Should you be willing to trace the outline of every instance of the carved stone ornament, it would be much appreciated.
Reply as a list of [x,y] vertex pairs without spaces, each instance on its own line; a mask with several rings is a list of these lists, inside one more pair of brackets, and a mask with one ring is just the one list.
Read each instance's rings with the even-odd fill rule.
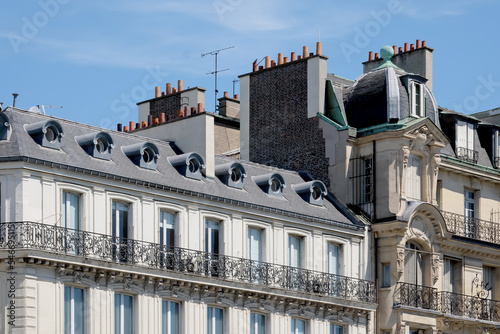
[[404,271],[405,253],[404,249],[398,249],[397,252],[397,272],[400,278],[403,275]]
[[403,159],[403,168],[406,168],[408,164],[408,161],[410,153],[410,148],[409,150],[408,146],[404,146],[402,147]]
[[432,258],[432,281],[434,285],[438,280],[439,278],[439,256],[437,255],[433,255]]
[[441,159],[438,153],[433,156],[432,162],[432,166],[434,174],[437,177],[439,169],[440,163],[441,163]]
[[422,149],[430,143],[434,138],[432,134],[426,126],[422,126],[421,128],[417,129],[411,134],[415,136],[411,141],[410,145],[410,149],[413,150],[422,151]]

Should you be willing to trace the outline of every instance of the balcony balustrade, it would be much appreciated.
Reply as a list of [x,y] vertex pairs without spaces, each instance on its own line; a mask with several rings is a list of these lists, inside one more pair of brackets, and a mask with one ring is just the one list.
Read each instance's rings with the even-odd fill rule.
[[460,160],[465,161],[476,164],[478,160],[478,151],[473,150],[462,147],[457,147],[457,158]]
[[25,249],[105,261],[131,265],[179,273],[213,278],[218,280],[252,284],[265,287],[283,289],[372,303],[376,302],[374,282],[338,275],[329,274],[310,270],[211,253],[116,237],[101,234],[30,222],[0,223],[0,249],[18,250]]
[[447,230],[452,233],[460,236],[493,243],[500,243],[500,224],[494,222],[473,218],[466,217],[458,214],[441,211],[444,218]]
[[438,310],[438,296],[436,288],[429,287],[408,283],[403,283],[399,282],[397,286],[396,295],[396,305],[400,305],[407,306],[424,309],[433,310]]
[[439,295],[440,307],[440,311],[447,314],[483,320],[499,322],[500,320],[500,301],[492,300],[473,296],[469,296],[450,292],[440,292]]

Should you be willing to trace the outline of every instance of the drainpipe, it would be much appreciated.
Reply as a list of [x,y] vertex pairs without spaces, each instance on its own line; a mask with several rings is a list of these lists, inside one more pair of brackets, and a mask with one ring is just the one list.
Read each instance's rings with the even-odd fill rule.
[[373,141],[373,149],[372,147],[373,152],[372,157],[373,155],[373,222],[376,221],[377,217],[376,212],[376,197],[377,199],[376,190],[376,143],[377,142]]

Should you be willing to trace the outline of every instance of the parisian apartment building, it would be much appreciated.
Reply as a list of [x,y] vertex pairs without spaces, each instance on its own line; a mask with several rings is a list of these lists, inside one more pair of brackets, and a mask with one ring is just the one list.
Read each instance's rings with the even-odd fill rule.
[[270,334],[374,334],[499,333],[500,323],[500,109],[467,116],[440,106],[433,95],[432,70],[433,49],[417,39],[416,44],[384,47],[377,53],[370,52],[355,81],[329,74],[320,42],[312,53],[306,45],[300,53],[278,54],[276,60],[266,57],[263,65],[249,64],[249,72],[240,76],[240,95],[220,97],[217,113],[204,110],[205,89],[198,87],[184,89],[182,81],[156,88],[152,98],[138,103],[138,118],[111,131],[10,106],[0,111],[0,285],[7,287],[0,292],[0,333],[55,333]]

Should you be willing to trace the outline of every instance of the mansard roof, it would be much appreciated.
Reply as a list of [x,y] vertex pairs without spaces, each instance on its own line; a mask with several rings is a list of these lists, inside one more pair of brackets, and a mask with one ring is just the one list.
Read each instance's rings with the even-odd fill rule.
[[[276,213],[309,221],[321,222],[356,229],[361,228],[346,217],[329,201],[324,200],[324,205],[320,207],[308,203],[290,187],[285,188],[282,197],[268,196],[252,181],[252,177],[275,172],[280,174],[288,185],[299,184],[305,181],[298,173],[221,156],[216,157],[216,165],[237,161],[242,164],[247,175],[241,189],[229,187],[217,177],[213,178],[202,177],[201,180],[187,178],[179,173],[167,158],[177,156],[174,143],[158,140],[129,133],[118,132],[9,107],[1,113],[9,120],[12,131],[9,140],[0,140],[0,163],[18,161],[52,167],[54,173],[69,172],[78,173],[95,182],[102,180],[131,183],[135,185],[144,186],[147,192],[162,191],[197,197],[199,201],[203,199],[222,202],[226,205],[234,205],[236,211],[238,206]],[[25,130],[25,126],[45,120],[55,120],[61,125],[65,135],[62,139],[60,149],[56,150],[40,146]],[[97,159],[88,154],[75,139],[80,136],[101,131],[108,133],[112,139],[115,147],[110,154],[110,160]],[[146,169],[134,164],[121,148],[146,142],[153,143],[158,149],[158,159],[156,169]]]

